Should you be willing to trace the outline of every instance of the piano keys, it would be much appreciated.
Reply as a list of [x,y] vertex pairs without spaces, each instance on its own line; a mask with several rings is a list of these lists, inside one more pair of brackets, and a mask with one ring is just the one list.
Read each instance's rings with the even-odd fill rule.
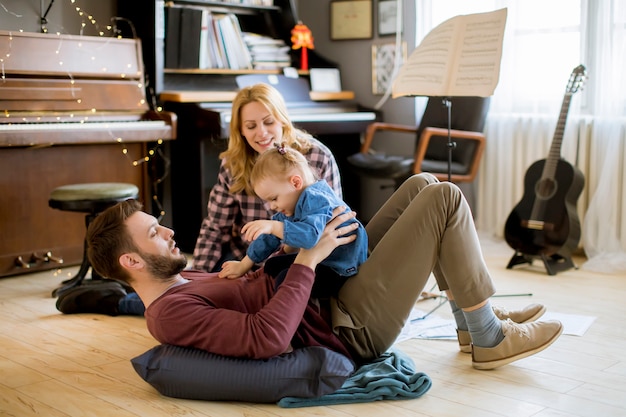
[[[37,123],[0,123],[0,146],[15,147],[59,145],[80,143],[84,144],[91,143],[110,143],[120,139],[125,143],[146,142],[153,141],[157,138],[170,138],[172,134],[172,127],[171,120],[143,120],[139,118],[125,121],[113,121],[105,122],[101,121],[88,123],[74,122],[50,123],[43,122]],[[143,117],[149,116],[156,113],[146,113]]]
[[85,214],[56,210],[48,206],[49,192],[61,185],[86,182],[128,182],[137,185],[147,210],[151,211],[153,188],[151,173],[155,164],[146,161],[159,142],[174,139],[176,134],[176,114],[151,109],[145,91],[141,46],[139,40],[81,36],[13,32],[0,31],[0,52],[3,58],[0,85],[0,209],[0,277],[79,264],[82,260],[85,225]]

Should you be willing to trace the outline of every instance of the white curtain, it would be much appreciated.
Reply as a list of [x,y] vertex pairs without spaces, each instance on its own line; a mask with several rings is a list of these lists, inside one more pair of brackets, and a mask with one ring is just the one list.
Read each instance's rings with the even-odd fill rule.
[[595,111],[591,128],[593,141],[593,158],[590,162],[601,169],[596,172],[597,176],[589,186],[594,190],[583,224],[583,246],[589,259],[582,268],[604,272],[617,272],[626,273],[626,208],[624,200],[626,196],[626,137],[625,133],[626,119],[626,84],[624,74],[626,66],[626,6],[623,1],[603,1],[590,1],[590,14],[593,22],[597,23],[597,30],[591,31],[589,44],[594,51],[590,55],[594,65],[593,82],[589,91]]
[[416,0],[417,44],[436,25],[455,15],[490,11],[504,7],[509,8],[499,83],[493,97],[485,131],[488,142],[480,171],[478,190],[477,225],[481,232],[502,238],[507,217],[523,195],[525,173],[533,162],[547,157],[553,137],[568,79],[574,67],[584,63],[589,76],[583,90],[572,95],[561,150],[563,158],[580,169],[585,177],[585,187],[577,202],[578,216],[582,225],[581,245],[589,259],[584,268],[605,272],[626,272],[626,156],[626,90],[624,72],[626,68],[626,3],[622,0],[472,0]]

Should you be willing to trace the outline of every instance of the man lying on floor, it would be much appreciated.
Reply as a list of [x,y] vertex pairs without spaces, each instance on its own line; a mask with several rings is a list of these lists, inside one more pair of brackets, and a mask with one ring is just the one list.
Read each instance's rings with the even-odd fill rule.
[[387,352],[396,339],[432,271],[440,289],[447,292],[457,325],[461,350],[472,353],[472,366],[477,369],[493,369],[539,352],[553,343],[563,331],[559,321],[533,322],[546,309],[536,305],[517,312],[506,313],[492,308],[489,299],[496,291],[484,261],[469,206],[458,187],[448,182],[441,183],[430,174],[418,174],[407,180],[391,197],[367,225],[370,255],[356,275],[347,280],[335,296],[323,301],[310,298],[317,265],[337,247],[355,239],[351,233],[357,224],[341,227],[354,213],[338,214],[329,222],[319,243],[313,248],[300,250],[289,268],[281,272],[285,276],[280,286],[274,286],[275,279],[262,268],[233,280],[219,278],[218,274],[185,270],[186,258],[175,245],[173,231],[161,225],[134,200],[122,202],[99,215],[91,224],[87,234],[89,258],[94,269],[102,275],[127,283],[136,291],[145,306],[145,316],[149,332],[162,344],[191,347],[227,357],[262,359],[272,358],[298,348],[320,346],[345,355],[358,364],[371,362]]

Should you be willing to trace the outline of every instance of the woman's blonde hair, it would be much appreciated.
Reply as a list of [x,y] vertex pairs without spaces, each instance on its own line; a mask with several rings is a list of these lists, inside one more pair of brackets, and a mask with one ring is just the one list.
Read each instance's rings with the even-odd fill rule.
[[275,147],[266,151],[258,157],[251,171],[249,179],[249,185],[253,188],[255,184],[264,179],[286,179],[296,171],[303,179],[306,186],[310,185],[318,179],[316,173],[310,166],[306,158],[299,152],[292,148],[286,147],[284,143],[274,143]]
[[308,153],[312,147],[311,136],[303,131],[294,127],[289,118],[283,97],[274,87],[264,83],[261,83],[242,88],[237,94],[232,104],[232,110],[228,148],[219,155],[220,159],[224,159],[226,168],[232,173],[232,183],[229,190],[232,194],[244,191],[249,195],[255,195],[249,181],[250,174],[259,154],[248,143],[241,133],[242,128],[241,109],[248,103],[257,102],[265,106],[275,119],[283,125],[283,135],[279,141],[304,154]]

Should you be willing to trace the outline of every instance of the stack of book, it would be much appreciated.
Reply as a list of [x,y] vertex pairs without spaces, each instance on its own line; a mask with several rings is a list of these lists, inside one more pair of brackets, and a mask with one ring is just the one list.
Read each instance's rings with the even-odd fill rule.
[[207,9],[188,7],[167,7],[166,12],[165,68],[174,69],[178,68],[191,69],[253,69],[252,62],[249,50],[243,39],[243,34],[236,15],[228,13],[214,13]]
[[247,32],[243,34],[244,43],[248,46],[252,63],[253,69],[268,70],[281,69],[291,65],[290,48],[284,41],[253,33]]
[[273,6],[273,0],[222,0],[220,1],[224,3],[239,4],[252,5],[269,6]]

